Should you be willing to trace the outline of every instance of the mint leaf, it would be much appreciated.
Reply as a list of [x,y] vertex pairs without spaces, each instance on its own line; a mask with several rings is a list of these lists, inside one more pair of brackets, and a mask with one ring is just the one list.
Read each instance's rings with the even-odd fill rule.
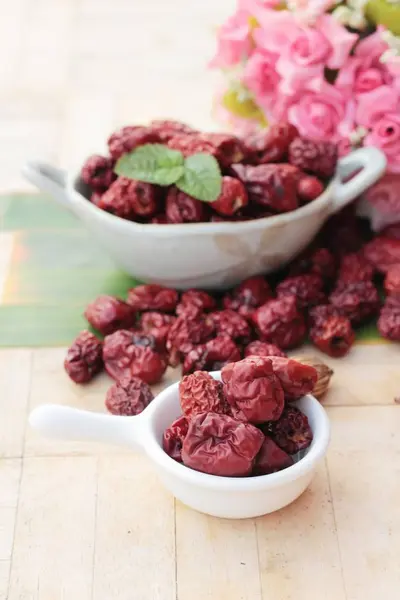
[[176,181],[176,186],[185,193],[199,200],[206,202],[212,202],[216,200],[221,193],[222,183],[222,178],[219,166],[217,160],[211,155],[203,153],[197,153],[185,159],[184,166],[184,172],[182,177]]
[[115,166],[114,170],[117,175],[145,182],[166,186],[171,185],[184,175],[184,159],[182,154],[178,151],[170,149],[166,146],[161,144],[146,144],[137,148],[131,152],[120,157]]

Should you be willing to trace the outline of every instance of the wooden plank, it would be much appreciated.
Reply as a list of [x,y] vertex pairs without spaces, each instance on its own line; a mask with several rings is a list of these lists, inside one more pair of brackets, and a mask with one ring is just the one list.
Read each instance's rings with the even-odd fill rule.
[[400,585],[399,554],[400,542],[400,513],[398,508],[400,493],[400,464],[398,458],[400,454],[400,411],[398,406],[387,407],[333,408],[329,411],[333,428],[332,442],[328,458],[328,465],[341,554],[343,561],[343,571],[348,598],[352,600],[373,600],[398,596]]
[[4,459],[0,461],[0,600],[2,597],[2,593],[6,594],[8,583],[9,562],[11,558],[13,549],[15,524],[18,499],[21,470],[21,459]]
[[18,502],[19,486],[21,471],[21,459],[8,459],[6,460],[0,460],[0,508],[15,508]]
[[9,582],[10,562],[9,560],[0,560],[0,600],[8,600],[8,586]]
[[96,494],[96,459],[91,457],[66,458],[25,458],[20,494],[15,537],[15,543],[10,576],[10,588],[8,600],[63,600],[75,598],[81,600],[92,600],[92,578],[93,564]]
[[258,560],[256,528],[253,520],[222,520],[198,513],[177,502],[176,507],[177,581],[178,600],[201,600],[205,599],[226,600],[262,600],[261,592]]
[[1,390],[0,399],[0,457],[20,457],[22,454],[29,392],[30,388],[32,353],[30,350],[17,349],[19,350],[0,350],[0,386]]
[[96,535],[96,547],[93,592],[93,600],[137,600],[175,600],[175,554],[174,531],[174,498],[162,488],[151,466],[146,459],[132,455],[131,457],[99,458],[98,497]]
[[327,474],[325,466],[321,465],[315,478],[310,487],[296,502],[282,510],[256,520],[263,600],[294,600],[306,598],[330,600],[346,600],[341,570],[341,566]]

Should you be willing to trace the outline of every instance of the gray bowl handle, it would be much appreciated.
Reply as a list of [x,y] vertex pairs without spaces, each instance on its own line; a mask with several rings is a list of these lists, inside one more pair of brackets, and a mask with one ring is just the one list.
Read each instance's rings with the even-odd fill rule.
[[26,163],[23,168],[22,171],[23,176],[40,190],[53,196],[56,201],[62,206],[71,210],[71,203],[66,190],[66,181],[67,177],[65,171],[44,162],[33,160]]

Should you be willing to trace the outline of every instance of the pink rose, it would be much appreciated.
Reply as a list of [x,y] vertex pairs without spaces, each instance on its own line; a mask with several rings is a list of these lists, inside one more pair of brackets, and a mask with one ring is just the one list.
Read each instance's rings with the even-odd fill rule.
[[276,62],[277,58],[274,54],[264,51],[257,50],[251,56],[246,65],[243,76],[243,81],[249,90],[254,94],[256,101],[263,109],[268,110],[277,98],[277,89],[280,81],[280,77],[276,71]]
[[316,139],[339,142],[342,137],[347,137],[354,128],[354,102],[333,86],[322,80],[312,84],[309,89],[305,89],[292,97],[286,110],[287,119],[297,127],[301,135]]
[[364,140],[364,146],[374,146],[382,150],[385,154],[388,161],[388,170],[392,172],[400,172],[400,95],[395,89],[389,86],[382,86],[372,91],[359,96],[359,101],[357,109],[357,122],[370,131]]
[[235,14],[226,21],[219,30],[218,35],[218,46],[216,54],[210,64],[211,67],[224,68],[237,64],[244,60],[250,55],[253,45],[250,36],[250,25],[248,12],[239,9]]
[[359,208],[359,212],[361,216],[368,216],[371,221],[371,226],[374,231],[380,231],[389,225],[400,222],[400,175],[396,174],[386,174],[373,186],[365,193]]

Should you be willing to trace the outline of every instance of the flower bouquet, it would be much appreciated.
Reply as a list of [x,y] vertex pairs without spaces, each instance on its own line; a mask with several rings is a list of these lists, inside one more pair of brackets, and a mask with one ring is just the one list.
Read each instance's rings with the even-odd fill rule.
[[374,230],[379,231],[390,224],[400,222],[400,0],[349,0],[342,2],[331,0],[288,0],[286,5],[277,0],[238,0],[237,10],[221,27],[218,34],[218,48],[210,66],[221,70],[222,80],[216,99],[216,117],[240,135],[249,135],[275,122],[285,120],[296,126],[302,136],[337,143],[341,156],[360,146],[374,146],[384,151],[388,163],[387,174],[366,194],[360,207],[363,214],[370,217]]

